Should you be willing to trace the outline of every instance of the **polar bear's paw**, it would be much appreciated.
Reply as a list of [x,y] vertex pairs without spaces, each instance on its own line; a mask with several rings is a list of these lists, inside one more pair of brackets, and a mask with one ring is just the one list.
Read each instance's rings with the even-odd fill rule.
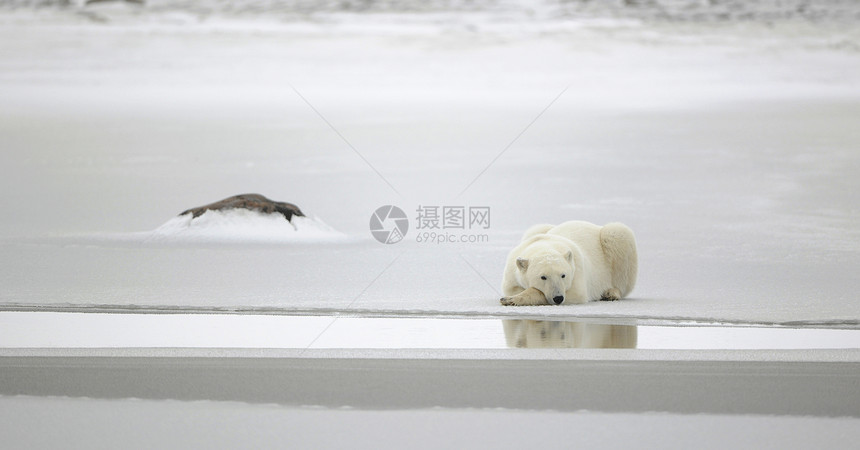
[[500,303],[505,306],[516,306],[539,305],[543,305],[548,304],[544,295],[543,292],[535,288],[531,287],[516,295],[501,298]]
[[607,289],[601,296],[601,301],[615,301],[621,299],[621,293],[619,289],[612,287],[614,288]]

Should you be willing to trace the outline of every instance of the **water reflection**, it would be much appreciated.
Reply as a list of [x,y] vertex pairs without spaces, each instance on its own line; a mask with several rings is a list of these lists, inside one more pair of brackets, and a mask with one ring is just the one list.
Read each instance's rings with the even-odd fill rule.
[[613,325],[577,322],[522,320],[503,320],[505,336],[508,347],[521,348],[637,348],[637,326]]

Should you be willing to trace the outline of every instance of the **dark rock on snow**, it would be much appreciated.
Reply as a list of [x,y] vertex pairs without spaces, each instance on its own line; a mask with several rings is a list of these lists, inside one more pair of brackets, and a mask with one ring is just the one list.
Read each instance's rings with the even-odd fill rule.
[[204,213],[208,210],[223,211],[233,209],[244,209],[257,211],[268,214],[279,213],[283,215],[289,221],[294,216],[304,217],[304,215],[296,205],[290,203],[273,201],[259,194],[242,194],[227,198],[217,202],[187,210],[178,215],[192,214],[192,218],[196,218]]

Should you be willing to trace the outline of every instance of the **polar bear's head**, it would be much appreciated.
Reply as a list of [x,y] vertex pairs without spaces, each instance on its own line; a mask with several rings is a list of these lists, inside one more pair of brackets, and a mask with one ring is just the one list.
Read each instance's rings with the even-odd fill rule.
[[528,286],[540,290],[544,295],[548,304],[560,304],[564,302],[566,293],[572,286],[575,268],[573,264],[573,256],[571,250],[565,253],[545,255],[531,259],[517,258],[516,262],[517,266]]

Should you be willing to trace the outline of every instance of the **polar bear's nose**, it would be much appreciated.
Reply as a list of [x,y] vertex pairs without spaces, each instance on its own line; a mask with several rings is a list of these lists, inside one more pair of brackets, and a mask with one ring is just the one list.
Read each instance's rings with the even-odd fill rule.
[[554,299],[553,300],[556,305],[560,304],[564,301],[564,297],[562,296],[556,296],[552,298]]

